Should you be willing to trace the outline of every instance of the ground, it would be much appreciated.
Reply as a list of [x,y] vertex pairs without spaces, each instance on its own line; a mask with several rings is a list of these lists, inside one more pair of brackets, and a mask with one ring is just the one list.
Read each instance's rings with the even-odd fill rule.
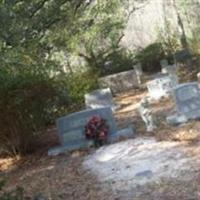
[[[77,151],[55,157],[48,157],[46,154],[48,145],[38,153],[25,158],[9,159],[0,159],[0,175],[7,180],[5,190],[13,190],[17,185],[24,188],[28,200],[34,195],[38,197],[44,196],[46,199],[59,200],[63,199],[72,200],[80,199],[83,200],[135,200],[158,200],[162,199],[169,200],[195,200],[200,199],[200,165],[182,172],[175,178],[166,177],[154,182],[150,182],[141,186],[137,186],[132,193],[125,191],[113,191],[114,182],[102,183],[96,175],[89,170],[82,167],[82,164],[87,156],[95,154],[95,150],[91,149],[87,151]],[[165,118],[168,114],[173,112],[174,105],[170,99],[164,99],[153,104],[153,110],[157,120],[158,128],[154,133],[146,133],[144,125],[136,110],[136,106],[138,102],[146,93],[138,90],[133,90],[115,97],[115,102],[121,105],[121,108],[116,112],[115,117],[118,123],[119,128],[130,126],[134,127],[137,131],[134,138],[144,137],[151,138],[153,135],[158,141],[165,142],[175,142],[181,145],[183,143],[187,145],[187,157],[194,158],[191,162],[198,160],[200,153],[199,146],[199,131],[200,123],[196,120],[179,127],[171,127],[165,123]],[[48,130],[48,134],[52,135],[48,141],[49,144],[56,144],[56,129],[53,127]]]

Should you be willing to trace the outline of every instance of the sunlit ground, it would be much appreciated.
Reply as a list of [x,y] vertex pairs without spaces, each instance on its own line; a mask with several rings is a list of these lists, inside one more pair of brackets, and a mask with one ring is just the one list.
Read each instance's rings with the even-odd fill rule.
[[84,168],[85,168],[91,171],[91,173],[95,174],[102,183],[106,183],[108,182],[112,183],[113,190],[118,191],[130,191],[135,188],[139,185],[143,185],[149,183],[153,183],[159,181],[164,178],[170,178],[185,179],[184,173],[188,174],[188,172],[191,173],[196,170],[200,170],[200,146],[191,146],[186,142],[161,141],[157,141],[153,138],[149,137],[150,138],[139,138],[118,143],[102,147],[93,154],[86,158],[83,164]]

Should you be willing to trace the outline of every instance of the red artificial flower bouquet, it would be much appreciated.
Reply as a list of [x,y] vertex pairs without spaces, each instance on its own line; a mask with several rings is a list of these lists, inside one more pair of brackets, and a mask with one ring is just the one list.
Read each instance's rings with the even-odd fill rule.
[[109,129],[109,127],[106,122],[107,121],[99,116],[93,116],[93,117],[89,119],[85,127],[85,135],[87,139],[91,139],[94,140],[94,143],[96,147],[99,146],[101,146],[107,142],[107,138]]

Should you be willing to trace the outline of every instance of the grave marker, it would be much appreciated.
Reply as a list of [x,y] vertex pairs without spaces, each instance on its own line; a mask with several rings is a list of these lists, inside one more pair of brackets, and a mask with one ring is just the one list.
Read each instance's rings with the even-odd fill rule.
[[87,94],[85,94],[85,104],[87,109],[93,109],[105,107],[112,107],[110,108],[114,111],[116,109],[116,105],[114,105],[112,98],[112,94],[110,88],[106,88],[104,89],[99,89]]
[[200,118],[200,92],[199,87],[197,82],[193,82],[189,83],[181,84],[174,89],[174,93],[176,104],[176,106],[177,112],[181,114],[186,117],[187,120],[191,119],[195,119]]
[[61,146],[53,148],[48,151],[48,155],[57,155],[60,153],[73,150],[79,149],[83,149],[93,145],[93,141],[89,140],[86,140],[84,130],[85,132],[85,126],[90,118],[96,115],[100,116],[101,118],[105,119],[109,127],[108,137],[108,141],[111,142],[117,140],[120,136],[129,137],[133,134],[133,130],[129,128],[118,131],[117,132],[117,127],[110,107],[104,107],[102,108],[85,110],[78,112],[59,118],[56,123]]
[[101,88],[110,88],[112,92],[113,93],[117,93],[124,92],[137,87],[139,86],[139,84],[135,70],[130,70],[128,71],[115,74],[100,78],[98,81]]
[[135,71],[139,85],[140,84],[142,83],[141,77],[143,73],[143,72],[142,68],[141,63],[139,63],[133,66],[133,67]]
[[85,144],[85,141],[89,141],[85,139],[84,128],[87,123],[87,122],[92,116],[97,115],[106,120],[108,125],[109,125],[109,133],[110,135],[114,134],[117,130],[116,126],[112,113],[111,109],[108,107],[103,107],[105,108],[91,109],[90,109],[74,113],[64,117],[59,118],[57,121],[57,126],[61,144],[64,145],[69,145],[69,148],[75,144],[80,144],[80,146]]
[[[168,60],[164,59],[162,60],[160,60],[160,64],[162,68],[162,69],[169,65],[168,62]],[[164,73],[166,73],[165,71]]]
[[176,85],[176,82],[168,75],[164,75],[162,76],[161,76],[155,79],[148,82],[147,81],[147,86],[150,97],[157,100],[161,98],[161,97],[168,96],[169,94]]

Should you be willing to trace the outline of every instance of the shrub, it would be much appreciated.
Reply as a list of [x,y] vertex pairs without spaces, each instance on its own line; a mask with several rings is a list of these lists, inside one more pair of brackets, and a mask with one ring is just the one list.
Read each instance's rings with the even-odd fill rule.
[[188,38],[189,46],[189,48],[192,54],[195,55],[199,57],[200,55],[200,47],[199,36],[196,37]]
[[121,49],[119,50],[113,51],[106,59],[102,65],[104,66],[103,70],[101,70],[101,75],[107,75],[117,73],[124,71],[125,71],[133,69],[134,61],[134,57],[132,53],[132,52],[124,50],[125,49]]
[[28,153],[34,151],[37,145],[37,140],[48,123],[55,119],[59,109],[68,104],[67,98],[60,94],[58,88],[61,88],[56,81],[41,73],[41,74],[30,72],[11,73],[5,70],[1,69],[0,76],[0,94],[2,98],[0,98],[0,125],[1,129],[0,142],[0,153],[7,154],[11,155],[21,153],[21,154]]
[[144,49],[140,51],[136,54],[135,59],[142,64],[143,70],[147,72],[154,72],[159,71],[161,67],[160,64],[160,60],[164,58],[165,58],[165,56],[161,43],[154,43],[148,46]]
[[70,101],[70,105],[68,108],[68,112],[76,111],[83,108],[84,106],[84,95],[90,91],[98,88],[98,82],[97,84],[98,75],[93,72],[89,71],[84,71],[86,72],[76,72],[71,74],[67,76],[66,81],[66,86],[67,88]]

